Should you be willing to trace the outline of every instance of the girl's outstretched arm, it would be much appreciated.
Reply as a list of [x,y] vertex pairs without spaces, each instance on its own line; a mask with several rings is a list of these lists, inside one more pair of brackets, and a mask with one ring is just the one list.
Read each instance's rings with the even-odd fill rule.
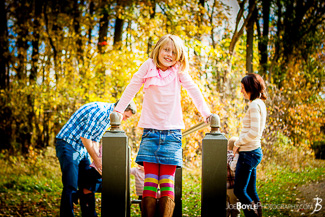
[[201,114],[204,118],[205,121],[211,114],[210,110],[206,103],[202,94],[198,87],[194,82],[191,77],[188,73],[181,73],[179,74],[180,78],[180,81],[182,85],[187,91],[192,99],[196,107]]
[[147,60],[147,61],[143,63],[139,69],[133,76],[130,82],[124,91],[121,98],[120,99],[114,110],[118,112],[123,113],[128,105],[135,95],[139,90],[144,82],[145,82],[144,76],[147,74],[149,66],[149,61],[153,61],[150,59]]

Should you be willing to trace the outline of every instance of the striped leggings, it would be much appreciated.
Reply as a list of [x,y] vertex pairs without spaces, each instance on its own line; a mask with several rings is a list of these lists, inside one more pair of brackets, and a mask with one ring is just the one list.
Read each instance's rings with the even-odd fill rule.
[[152,197],[157,198],[157,195],[158,183],[160,186],[161,197],[167,196],[174,200],[174,178],[176,167],[175,165],[167,165],[144,162],[144,166],[145,176],[144,184],[143,197],[148,197],[148,196]]

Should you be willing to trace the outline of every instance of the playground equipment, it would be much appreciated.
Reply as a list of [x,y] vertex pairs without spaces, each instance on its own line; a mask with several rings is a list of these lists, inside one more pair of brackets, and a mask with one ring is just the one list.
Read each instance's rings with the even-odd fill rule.
[[214,216],[226,216],[227,178],[227,140],[223,134],[219,132],[220,125],[220,121],[219,116],[214,114],[211,120],[211,129],[210,133],[206,134],[202,141],[202,172],[201,195],[201,217]]
[[[109,216],[114,211],[114,216],[130,217],[130,205],[133,203],[141,203],[139,200],[130,201],[130,149],[128,145],[128,138],[123,130],[120,129],[120,116],[114,112],[110,114],[111,125],[111,129],[105,133],[102,139],[103,168],[102,185],[102,216]],[[207,133],[202,142],[202,163],[201,206],[201,216],[204,217],[219,215],[217,216],[226,216],[226,192],[227,170],[227,140],[222,133],[219,132],[220,124],[220,120],[218,115],[213,115],[211,121],[211,132]],[[182,217],[182,168],[177,168],[175,176],[175,207],[173,217]],[[205,123],[201,123],[183,132],[183,136],[207,126]]]

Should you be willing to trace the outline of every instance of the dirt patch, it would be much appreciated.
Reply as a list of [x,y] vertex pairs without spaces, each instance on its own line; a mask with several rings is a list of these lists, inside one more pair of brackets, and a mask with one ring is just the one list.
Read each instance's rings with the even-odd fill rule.
[[[299,208],[299,209],[293,211],[291,216],[307,216],[320,217],[324,217],[325,215],[325,180],[322,181],[305,185],[298,187],[297,189],[299,193],[297,195],[297,204]],[[317,212],[312,213],[315,210],[320,210]],[[317,203],[318,200],[318,205]]]

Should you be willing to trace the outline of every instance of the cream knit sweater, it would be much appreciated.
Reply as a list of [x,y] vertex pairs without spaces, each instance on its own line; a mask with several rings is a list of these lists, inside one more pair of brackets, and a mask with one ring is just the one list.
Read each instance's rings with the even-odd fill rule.
[[261,140],[262,134],[265,128],[266,118],[267,113],[266,111],[266,107],[263,101],[264,100],[258,99],[253,100],[249,105],[249,107],[245,116],[243,119],[243,128],[240,135],[238,140],[233,144],[238,147],[239,147],[239,151],[251,151],[261,147]]

